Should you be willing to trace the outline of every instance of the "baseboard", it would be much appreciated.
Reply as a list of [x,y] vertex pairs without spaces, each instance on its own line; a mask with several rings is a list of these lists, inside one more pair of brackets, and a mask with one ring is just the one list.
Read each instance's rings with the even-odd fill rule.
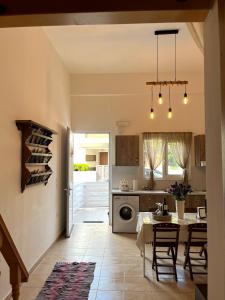
[[[35,270],[42,260],[54,245],[61,237],[61,236],[65,235],[65,230],[63,230],[58,236],[55,240],[47,249],[41,256],[37,261],[31,268],[29,271],[29,275]],[[4,300],[11,300],[12,295],[11,291],[8,296],[6,296]],[[22,282],[21,285],[23,284]]]

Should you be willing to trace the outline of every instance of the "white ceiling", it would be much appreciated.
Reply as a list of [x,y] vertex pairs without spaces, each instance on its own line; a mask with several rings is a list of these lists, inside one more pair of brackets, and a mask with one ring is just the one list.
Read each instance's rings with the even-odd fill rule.
[[[156,71],[156,38],[154,31],[160,29],[179,29],[180,31],[177,37],[177,72],[203,72],[203,56],[198,48],[189,32],[185,23],[174,23],[167,24],[138,24],[106,25],[84,25],[44,27],[44,30],[70,73],[150,73]],[[159,36],[159,72],[174,72],[174,36]]]

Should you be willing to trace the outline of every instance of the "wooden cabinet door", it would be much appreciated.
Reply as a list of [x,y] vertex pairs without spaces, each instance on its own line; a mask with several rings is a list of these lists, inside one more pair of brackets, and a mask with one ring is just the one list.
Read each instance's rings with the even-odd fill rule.
[[139,136],[137,135],[131,136],[133,135],[128,136],[124,136],[123,135],[119,136],[116,136],[116,165],[119,166],[138,166],[139,164]]
[[156,210],[157,208],[155,203],[156,203],[154,199],[153,199],[151,195],[141,195],[139,199],[139,211],[142,212],[152,212]]
[[151,194],[149,195],[142,195],[140,196],[140,200],[139,207],[141,212],[154,212],[157,208],[156,202],[157,203],[163,203],[165,197],[167,202],[169,212],[175,212],[176,210],[175,206],[175,202],[173,198],[171,196],[167,195],[155,195]]
[[199,167],[203,166],[202,165],[201,162],[205,162],[206,161],[205,144],[205,135],[198,135],[194,137],[195,151],[195,165]]

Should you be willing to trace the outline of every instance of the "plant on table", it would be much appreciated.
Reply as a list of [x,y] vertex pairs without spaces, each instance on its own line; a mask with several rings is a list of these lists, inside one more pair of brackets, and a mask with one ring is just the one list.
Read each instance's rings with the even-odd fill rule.
[[192,192],[192,189],[190,185],[186,185],[181,183],[174,182],[176,183],[174,185],[173,183],[167,191],[173,196],[176,201],[176,209],[178,213],[178,217],[179,219],[183,219],[184,217],[184,208],[185,200],[188,194]]
[[192,192],[192,189],[190,185],[186,185],[181,183],[174,182],[176,183],[172,184],[168,190],[168,194],[169,193],[178,201],[184,201],[186,198],[187,194]]

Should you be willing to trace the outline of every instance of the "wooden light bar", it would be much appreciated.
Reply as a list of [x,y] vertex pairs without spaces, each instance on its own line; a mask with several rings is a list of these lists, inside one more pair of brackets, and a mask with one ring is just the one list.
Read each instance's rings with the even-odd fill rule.
[[184,85],[188,84],[188,81],[175,80],[173,81],[156,81],[146,82],[146,85],[155,86],[165,86],[172,85],[170,86],[177,85]]

